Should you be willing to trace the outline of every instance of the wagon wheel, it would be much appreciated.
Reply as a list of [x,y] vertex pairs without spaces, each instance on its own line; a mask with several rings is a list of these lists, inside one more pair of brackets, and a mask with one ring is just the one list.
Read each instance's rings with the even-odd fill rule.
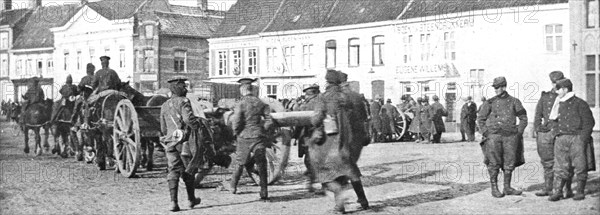
[[117,163],[117,167],[122,175],[129,178],[133,177],[137,168],[139,166],[141,154],[141,142],[139,125],[137,113],[131,101],[124,99],[117,104],[115,111],[113,129],[113,134],[114,152]]
[[[267,176],[268,184],[270,185],[274,183],[280,179],[285,171],[288,163],[290,151],[291,135],[291,131],[286,128],[281,128],[278,132],[281,139],[275,143],[270,147],[266,149],[267,171]],[[260,179],[259,175],[257,171],[253,172],[249,172],[251,179],[258,185],[260,185]],[[258,170],[258,165],[254,164],[254,170]]]
[[408,129],[406,115],[403,113],[401,111],[398,117],[395,121],[395,134],[397,135],[396,140],[399,141],[403,137],[407,130]]

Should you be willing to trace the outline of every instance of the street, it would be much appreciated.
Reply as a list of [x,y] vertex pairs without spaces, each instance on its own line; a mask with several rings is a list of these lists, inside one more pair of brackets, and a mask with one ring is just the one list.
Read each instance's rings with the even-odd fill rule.
[[[538,197],[533,194],[542,187],[543,177],[534,139],[525,139],[526,164],[516,169],[512,186],[525,192],[520,196],[508,196],[498,199],[491,197],[487,172],[482,162],[483,158],[478,142],[452,142],[460,139],[460,134],[446,132],[442,138],[443,144],[419,144],[411,142],[375,143],[365,147],[359,161],[367,196],[373,208],[363,211],[357,210],[356,197],[351,187],[347,189],[347,212],[356,214],[600,214],[600,175],[598,171],[590,172],[585,201],[575,201],[568,199],[550,203],[546,197]],[[40,157],[23,153],[23,133],[16,137],[6,121],[2,121],[0,140],[0,214],[168,214],[169,196],[165,176],[166,160],[162,152],[155,152],[155,171],[148,172],[141,168],[137,178],[126,179],[110,170],[98,171],[94,165],[76,161],[73,157],[64,159],[46,152]],[[201,189],[196,189],[196,195],[202,198],[202,203],[191,210],[187,207],[184,187],[180,185],[179,200],[183,210],[177,214],[329,214],[334,205],[333,194],[319,195],[307,192],[305,186],[307,178],[302,175],[305,169],[302,160],[298,158],[296,147],[292,147],[290,163],[283,179],[269,189],[270,202],[259,201],[259,188],[247,177],[243,177],[236,196],[221,188],[219,182],[230,177],[230,170],[218,169],[206,179]],[[600,138],[595,137],[596,156],[600,154]],[[33,135],[29,144],[33,145]],[[50,136],[50,145],[54,142]]]

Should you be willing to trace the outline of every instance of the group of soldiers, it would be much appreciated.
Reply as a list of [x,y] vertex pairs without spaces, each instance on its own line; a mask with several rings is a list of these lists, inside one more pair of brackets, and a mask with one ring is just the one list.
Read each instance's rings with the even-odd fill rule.
[[[363,146],[369,144],[367,107],[363,96],[350,90],[347,81],[347,75],[339,71],[328,70],[325,78],[327,83],[325,91],[321,93],[317,84],[304,88],[305,100],[294,109],[313,112],[310,125],[297,128],[298,134],[297,138],[301,143],[299,147],[304,148],[303,152],[310,182],[309,191],[313,191],[311,183],[322,183],[322,187],[333,192],[335,196],[335,212],[345,212],[344,199],[341,194],[343,187],[350,183],[358,197],[358,202],[364,210],[370,207],[360,178],[361,173],[357,165]],[[276,125],[271,116],[271,108],[254,94],[254,79],[244,78],[239,80],[241,98],[235,107],[232,119],[232,129],[237,139],[236,152],[237,165],[233,171],[230,192],[236,195],[238,182],[245,168],[247,172],[258,172],[260,180],[260,200],[269,201],[267,184],[266,149],[272,142],[271,136]],[[189,166],[198,166],[193,162],[202,162],[201,159],[196,159],[191,146],[198,145],[188,142],[183,130],[188,127],[193,130],[203,126],[202,120],[193,115],[189,99],[185,97],[187,92],[184,78],[169,80],[172,97],[162,105],[160,118],[162,135],[161,141],[165,141],[169,173],[167,179],[171,197],[170,211],[180,211],[177,195],[179,177],[183,179],[188,193],[189,206],[193,207],[200,203],[200,199],[195,197],[193,181],[194,168]],[[259,169],[255,170],[254,163]]]
[[[576,200],[581,200],[585,198],[585,187],[587,179],[587,171],[595,171],[595,162],[593,154],[593,145],[591,135],[595,122],[588,104],[583,100],[574,95],[572,82],[564,77],[563,72],[555,71],[549,74],[553,87],[549,92],[543,92],[536,109],[534,124],[537,135],[537,148],[544,170],[545,187],[535,195],[539,196],[550,196],[549,201],[557,201],[563,198],[572,198]],[[493,82],[496,95],[482,104],[477,116],[477,123],[483,138],[481,145],[490,178],[492,196],[498,198],[508,195],[521,195],[522,192],[511,187],[512,174],[515,169],[524,164],[523,134],[527,125],[527,113],[520,100],[508,94],[506,90],[507,82],[504,77],[496,77]],[[501,169],[504,176],[504,188],[502,193],[498,188],[498,176]],[[571,186],[574,175],[577,182],[577,191],[574,195]],[[563,187],[566,191],[563,196]]]

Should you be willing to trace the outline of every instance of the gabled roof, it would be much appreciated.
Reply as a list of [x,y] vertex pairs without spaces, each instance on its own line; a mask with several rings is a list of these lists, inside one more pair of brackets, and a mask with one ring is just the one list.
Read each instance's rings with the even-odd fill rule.
[[125,19],[133,17],[133,14],[148,0],[101,0],[103,1],[91,2],[87,4],[90,8],[97,12],[104,17],[110,20],[114,20]]
[[222,22],[214,36],[217,37],[229,37],[236,36],[253,35],[262,32],[269,23],[273,17],[283,0],[238,0],[229,10],[226,14]]
[[206,38],[210,38],[221,22],[223,20],[220,18],[208,17],[204,16],[190,15],[184,15],[180,14],[159,12],[154,12],[157,16],[161,26],[160,34],[164,35],[181,36],[195,37]]
[[216,33],[214,37],[232,37],[257,34],[263,32],[271,32],[308,29],[376,22],[399,19],[406,19],[477,10],[481,10],[510,7],[536,5],[567,3],[569,0],[238,0],[226,14],[224,20]]
[[50,29],[51,28],[62,26],[66,24],[79,10],[81,6],[78,4],[65,4],[67,5],[40,7],[36,7],[23,26],[22,32],[16,39],[13,46],[13,49],[24,49],[41,48],[54,47],[54,36]]
[[30,9],[17,9],[13,10],[5,10],[0,12],[0,26],[3,25],[7,25],[12,26],[31,13],[33,11]]
[[170,5],[170,8],[173,13],[181,14],[194,15],[205,15],[205,12],[199,7],[194,7],[178,5]]

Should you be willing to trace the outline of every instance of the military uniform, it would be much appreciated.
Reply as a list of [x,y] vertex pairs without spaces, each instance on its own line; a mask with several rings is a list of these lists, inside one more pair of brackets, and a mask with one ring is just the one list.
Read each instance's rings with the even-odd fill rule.
[[447,117],[448,113],[446,109],[439,103],[437,96],[433,96],[434,102],[431,106],[432,111],[433,113],[432,120],[433,124],[433,128],[435,128],[435,131],[431,131],[433,132],[433,143],[440,143],[441,141],[441,137],[442,133],[446,131],[442,116],[443,117]]
[[26,111],[29,105],[37,103],[44,101],[45,97],[44,93],[40,86],[39,85],[39,80],[36,76],[30,80],[32,82],[31,83],[26,92],[24,96],[24,104],[22,107],[22,113]]
[[373,134],[376,138],[382,131],[382,125],[381,120],[380,113],[382,106],[378,99],[376,97],[370,105],[371,117],[371,127],[376,133],[377,134]]
[[[499,198],[505,195],[520,195],[522,191],[518,191],[510,187],[512,172],[518,166],[524,164],[524,160],[522,135],[527,125],[527,116],[526,111],[519,100],[511,96],[504,90],[502,93],[488,100],[482,106],[477,119],[481,132],[484,137],[482,144],[482,148],[485,158],[484,162],[488,169],[492,186],[492,195]],[[500,169],[504,170],[504,195],[497,190],[497,177]],[[499,77],[494,80],[493,86],[498,89],[506,86],[506,79],[503,77]],[[517,126],[517,117],[520,123]]]
[[461,109],[461,128],[462,140],[465,141],[464,133],[466,133],[468,142],[469,141],[474,141],[475,139],[475,132],[477,113],[477,105],[469,99],[468,98],[468,102],[463,105]]
[[267,179],[266,149],[268,142],[268,137],[267,132],[273,125],[270,113],[270,107],[261,100],[252,94],[252,88],[251,83],[255,81],[251,79],[242,79],[238,82],[242,83],[242,88],[247,84],[249,89],[236,105],[234,109],[234,114],[232,120],[232,127],[237,139],[236,151],[237,155],[237,162],[238,166],[233,174],[231,186],[233,194],[237,192],[237,184],[245,166],[248,172],[254,171],[253,165],[257,163],[261,189],[260,194],[260,198],[264,200],[268,200]]
[[423,100],[424,103],[419,106],[420,110],[419,111],[419,124],[420,122],[419,130],[423,138],[425,143],[430,143],[431,134],[432,130],[433,123],[432,119],[434,114],[432,109],[428,102],[428,98],[427,100],[426,96]]
[[95,73],[93,81],[92,86],[96,91],[97,92],[102,92],[102,91],[110,89],[115,90],[119,90],[119,85],[121,84],[121,80],[116,72],[108,67],[108,62],[111,58],[104,56],[100,58],[103,63],[103,68],[99,70]]
[[421,134],[420,127],[421,119],[420,121],[421,107],[422,106],[421,103],[422,99],[419,97],[418,99],[417,97],[417,101],[414,106],[413,104],[412,111],[414,115],[414,116],[409,127],[409,131],[415,134],[416,136],[416,140],[415,140],[417,143],[421,141]]
[[67,78],[65,85],[63,85],[59,91],[59,94],[60,92],[62,98],[58,101],[54,103],[54,106],[52,110],[51,119],[54,122],[57,116],[63,112],[65,107],[68,108],[72,108],[73,104],[73,101],[71,101],[71,97],[77,96],[79,93],[78,87],[72,84],[72,79],[71,75],[68,75]]
[[[554,166],[553,168],[555,177],[554,190],[550,200],[555,201],[562,198],[562,189],[565,184],[572,176],[570,172],[574,168],[575,179],[578,181],[578,188],[573,200],[582,200],[585,196],[585,187],[588,175],[587,172],[595,170],[595,162],[593,152],[593,145],[591,135],[595,123],[593,115],[587,102],[575,96],[572,92],[568,92],[565,96],[559,99],[558,113],[552,113],[552,109],[549,117],[551,120],[556,119],[556,123],[554,124],[553,133],[557,136],[554,145]],[[566,88],[572,88],[572,84],[569,78],[557,81],[557,89]]]
[[[380,113],[380,117],[382,118],[382,133],[386,134],[387,135],[392,135],[395,131],[395,119],[397,119],[399,115],[399,113],[397,109],[391,104],[391,100],[387,99],[389,100],[382,106],[382,109]],[[383,110],[385,110],[385,115],[383,111]]]
[[[314,129],[314,126],[304,126],[295,128],[298,133],[297,137],[298,141],[298,157],[304,157],[304,163],[307,169],[306,174],[309,178],[309,183],[307,186],[310,192],[314,191],[312,185],[315,181],[314,173],[312,172],[312,168],[310,165],[310,157],[308,154],[308,141]],[[300,111],[315,111],[316,99],[319,93],[319,85],[313,85],[303,90],[304,92],[311,91],[312,94],[307,93],[305,96],[305,99],[298,109]]]
[[160,119],[161,133],[162,133],[161,142],[166,145],[165,149],[168,165],[168,172],[167,179],[172,203],[170,211],[178,211],[179,207],[177,201],[177,195],[179,180],[180,176],[185,184],[189,202],[191,208],[200,203],[200,199],[195,197],[194,175],[197,168],[190,168],[190,163],[194,155],[190,152],[189,145],[196,143],[185,144],[188,140],[190,130],[197,130],[200,125],[199,117],[194,116],[190,101],[184,96],[187,92],[185,83],[185,79],[178,78],[170,81],[173,97],[166,101],[161,107]]

